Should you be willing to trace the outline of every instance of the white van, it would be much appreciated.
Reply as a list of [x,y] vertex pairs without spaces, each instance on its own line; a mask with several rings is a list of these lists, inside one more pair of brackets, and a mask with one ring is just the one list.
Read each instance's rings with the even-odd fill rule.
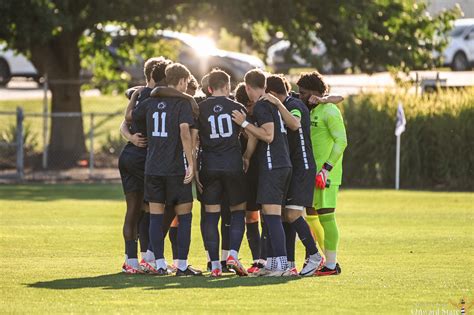
[[36,69],[30,61],[24,55],[15,53],[13,50],[7,49],[4,44],[0,44],[0,86],[5,86],[10,81],[12,77],[23,77],[32,78],[39,83],[40,77]]

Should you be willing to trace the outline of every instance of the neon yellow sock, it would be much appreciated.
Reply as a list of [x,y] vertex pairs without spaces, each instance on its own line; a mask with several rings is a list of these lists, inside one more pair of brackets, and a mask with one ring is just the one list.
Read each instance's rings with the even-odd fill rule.
[[318,215],[306,215],[306,220],[314,236],[320,251],[320,252],[324,252],[324,230],[320,222],[319,217]]

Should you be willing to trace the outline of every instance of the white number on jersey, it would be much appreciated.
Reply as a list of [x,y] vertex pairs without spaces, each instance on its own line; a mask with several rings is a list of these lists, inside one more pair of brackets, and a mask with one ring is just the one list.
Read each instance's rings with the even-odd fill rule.
[[[212,139],[216,139],[220,137],[224,138],[231,137],[231,136],[233,132],[232,120],[229,114],[222,114],[217,117],[217,125],[219,133],[217,133],[216,124],[216,120],[215,116],[210,116],[208,119],[209,122],[211,127],[211,131],[210,138]],[[224,122],[226,123],[227,127],[227,132],[225,132],[224,126]]]
[[281,133],[285,133],[285,134],[287,133],[286,128],[281,116],[280,112],[278,110],[278,114],[280,121],[281,129]]
[[[155,112],[153,115],[154,125],[154,129],[152,133],[152,136],[159,137],[166,137],[169,135],[166,131],[166,112],[161,113],[161,126],[160,125],[160,117],[159,112]],[[160,128],[160,126],[161,127],[161,131]]]

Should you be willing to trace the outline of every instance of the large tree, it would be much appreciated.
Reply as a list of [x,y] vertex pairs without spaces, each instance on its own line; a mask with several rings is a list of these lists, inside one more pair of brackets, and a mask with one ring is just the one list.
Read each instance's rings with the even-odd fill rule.
[[[326,43],[330,60],[335,63],[348,59],[354,67],[364,71],[373,71],[382,66],[392,66],[405,69],[416,67],[425,68],[432,66],[435,60],[432,55],[433,50],[440,50],[445,43],[442,35],[449,27],[449,23],[456,15],[456,11],[450,11],[433,18],[426,14],[426,3],[418,0],[248,0],[211,0],[207,1],[151,0],[134,1],[126,0],[17,0],[0,2],[0,39],[5,40],[8,46],[29,56],[40,73],[47,73],[52,94],[52,112],[81,112],[80,86],[81,54],[89,56],[98,51],[105,51],[103,25],[110,22],[120,23],[124,29],[155,30],[162,27],[190,25],[197,27],[226,28],[229,32],[242,38],[260,52],[264,52],[270,38],[279,32],[300,48],[310,47],[316,35]],[[52,118],[50,149],[52,157],[60,157],[61,161],[72,161],[85,152],[82,118]]]

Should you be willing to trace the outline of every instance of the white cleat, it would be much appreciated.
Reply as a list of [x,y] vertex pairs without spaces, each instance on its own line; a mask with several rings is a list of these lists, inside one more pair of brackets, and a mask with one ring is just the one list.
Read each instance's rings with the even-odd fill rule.
[[300,273],[300,276],[307,277],[315,275],[315,274],[321,267],[324,263],[324,258],[318,253],[315,254],[310,256],[306,264]]

